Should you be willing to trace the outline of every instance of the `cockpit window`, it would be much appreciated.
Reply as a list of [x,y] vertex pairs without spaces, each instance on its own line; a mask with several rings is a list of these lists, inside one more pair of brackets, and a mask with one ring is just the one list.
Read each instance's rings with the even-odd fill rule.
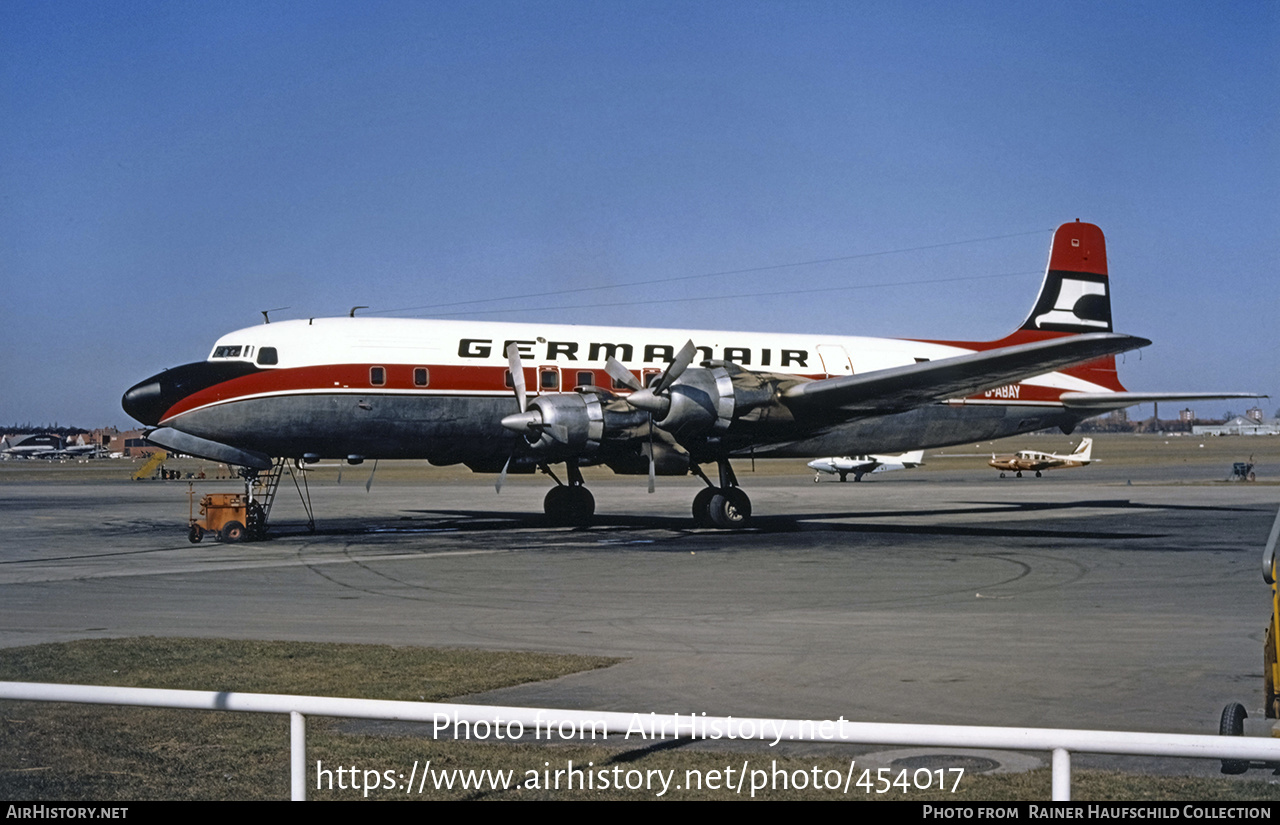
[[212,357],[216,358],[231,358],[240,357],[242,352],[243,346],[222,346],[216,347]]
[[259,350],[256,363],[259,365],[274,365],[278,364],[278,353],[276,347],[263,347]]

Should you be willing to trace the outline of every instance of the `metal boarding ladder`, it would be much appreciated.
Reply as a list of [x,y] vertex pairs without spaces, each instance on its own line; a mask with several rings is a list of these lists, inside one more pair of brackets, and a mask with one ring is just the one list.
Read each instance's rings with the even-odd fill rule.
[[315,526],[314,516],[304,473],[302,485],[299,485],[297,475],[288,464],[289,460],[282,457],[276,459],[268,472],[246,480],[246,494],[251,506],[256,503],[261,510],[261,533],[265,534],[271,512],[281,479],[287,466],[308,517],[308,530],[314,532]]

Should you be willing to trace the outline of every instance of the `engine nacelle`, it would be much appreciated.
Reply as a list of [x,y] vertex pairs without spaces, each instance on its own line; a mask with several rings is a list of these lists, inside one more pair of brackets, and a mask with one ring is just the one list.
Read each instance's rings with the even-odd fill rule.
[[612,438],[626,438],[647,421],[644,414],[632,409],[610,394],[597,391],[570,392],[538,396],[529,402],[528,411],[522,417],[525,422],[524,436],[531,449],[551,460],[570,458],[592,459],[599,451],[602,444]]
[[687,369],[668,390],[669,406],[662,418],[654,422],[680,440],[725,433],[737,419],[770,408],[785,410],[778,400],[778,381],[773,375],[748,371],[731,362],[707,362],[707,368]]

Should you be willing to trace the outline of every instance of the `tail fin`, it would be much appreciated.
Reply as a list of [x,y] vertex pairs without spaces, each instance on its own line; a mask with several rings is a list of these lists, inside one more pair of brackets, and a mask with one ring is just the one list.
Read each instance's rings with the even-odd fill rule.
[[[1021,326],[1003,338],[991,341],[938,341],[934,342],[986,350],[1084,333],[1113,332],[1109,284],[1104,235],[1097,225],[1077,221],[1059,226],[1054,235],[1047,267],[1040,291],[1031,312]],[[1114,356],[1106,356],[1090,362],[1058,370],[1114,392],[1126,391],[1117,376]]]
[[1019,330],[1032,332],[1112,332],[1112,320],[1104,235],[1098,226],[1078,221],[1061,225],[1055,232],[1048,265],[1038,298],[1030,314]]
[[[1048,264],[1039,295],[1027,319],[1012,337],[1025,341],[1065,334],[1113,331],[1108,271],[1104,235],[1097,225],[1077,221],[1061,225],[1055,232]],[[1114,355],[1105,357],[1061,371],[1115,391],[1125,391],[1118,378]]]
[[1085,463],[1091,461],[1091,453],[1093,442],[1091,438],[1083,438],[1071,457]]

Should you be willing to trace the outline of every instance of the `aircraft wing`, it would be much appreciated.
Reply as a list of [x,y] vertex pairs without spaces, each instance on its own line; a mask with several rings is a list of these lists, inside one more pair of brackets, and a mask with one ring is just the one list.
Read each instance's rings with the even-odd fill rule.
[[1069,392],[1061,394],[1060,399],[1065,406],[1071,408],[1097,411],[1101,412],[1129,407],[1137,404],[1163,401],[1188,402],[1237,398],[1268,398],[1252,393],[1175,393],[1129,392],[1094,393]]
[[[1087,333],[1022,344],[856,375],[831,378],[796,384],[783,391],[783,401],[794,410],[815,413],[836,409],[855,414],[879,414],[910,409],[946,399],[964,397],[1098,358],[1143,347],[1152,342],[1144,338],[1114,333]],[[1086,395],[1104,397],[1111,394],[1099,393]]]

